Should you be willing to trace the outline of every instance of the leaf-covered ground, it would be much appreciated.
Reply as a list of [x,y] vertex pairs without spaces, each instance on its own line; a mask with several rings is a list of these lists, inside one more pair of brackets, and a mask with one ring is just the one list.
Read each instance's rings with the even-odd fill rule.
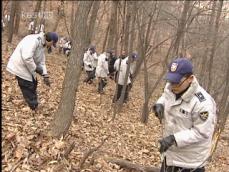
[[[32,113],[27,106],[24,101],[14,76],[8,73],[5,68],[7,63],[7,58],[11,50],[10,47],[14,47],[16,44],[10,45],[7,51],[3,39],[2,74],[2,157],[2,170],[6,172],[11,171],[25,172],[26,171],[39,171],[43,172],[54,171],[79,171],[79,165],[87,152],[92,149],[98,147],[106,138],[106,140],[100,148],[87,158],[86,162],[83,165],[81,171],[93,172],[97,171],[106,172],[127,172],[128,170],[122,169],[118,166],[107,162],[108,157],[122,158],[143,165],[160,166],[160,155],[158,151],[158,139],[160,139],[162,134],[161,127],[158,121],[151,112],[147,126],[140,122],[141,107],[143,102],[143,92],[142,77],[137,81],[130,94],[130,101],[124,105],[121,113],[117,114],[115,120],[112,122],[112,111],[111,104],[115,86],[114,82],[110,79],[104,95],[100,96],[97,92],[97,87],[96,82],[90,86],[82,82],[85,76],[84,72],[81,77],[81,82],[78,88],[76,104],[73,121],[67,136],[63,139],[53,139],[47,135],[51,122],[60,100],[62,83],[64,78],[64,72],[67,58],[54,52],[53,54],[47,56],[47,66],[52,83],[51,88],[47,87],[43,84],[42,78],[39,77],[38,91],[40,106],[37,113]],[[229,171],[229,144],[227,140],[220,139],[218,146],[211,163],[207,167],[207,171],[212,172],[224,172]],[[70,144],[75,146],[66,159],[64,157],[70,146]],[[223,135],[228,135],[229,127],[229,121],[227,121],[227,125]],[[158,98],[153,97],[152,103]],[[157,95],[161,95],[159,91]]]

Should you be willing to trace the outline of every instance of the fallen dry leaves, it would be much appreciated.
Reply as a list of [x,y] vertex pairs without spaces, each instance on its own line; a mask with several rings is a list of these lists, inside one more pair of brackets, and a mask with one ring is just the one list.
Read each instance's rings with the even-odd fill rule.
[[[89,150],[98,146],[104,138],[109,137],[100,148],[89,156],[85,162],[81,171],[88,172],[104,171],[105,172],[116,172],[127,171],[114,164],[106,162],[106,159],[110,157],[120,158],[144,165],[160,167],[160,155],[158,151],[158,140],[161,136],[161,127],[157,119],[151,114],[147,126],[140,122],[141,107],[143,102],[143,91],[139,81],[137,81],[130,94],[130,101],[123,108],[114,121],[112,121],[112,112],[111,103],[115,87],[113,82],[110,79],[104,95],[97,94],[97,88],[96,84],[90,85],[83,84],[82,81],[86,75],[82,74],[80,83],[77,94],[76,105],[72,124],[66,138],[57,139],[51,138],[48,133],[52,119],[60,101],[62,83],[64,78],[64,73],[66,62],[66,58],[56,53],[47,56],[47,66],[52,84],[51,88],[47,87],[43,84],[42,78],[39,77],[38,91],[40,106],[37,113],[31,112],[25,103],[23,99],[14,77],[6,71],[5,67],[7,63],[6,57],[9,52],[3,52],[2,67],[2,130],[2,170],[11,172],[14,171],[22,172],[29,171],[51,172],[58,171],[79,171],[79,164],[84,156]],[[229,169],[229,155],[228,142],[221,139],[214,157],[212,163],[207,166],[208,171],[212,172],[219,171],[223,172]],[[66,152],[73,141],[75,144],[73,149],[66,158]],[[228,132],[228,123],[225,132]],[[155,96],[152,101],[156,100]]]

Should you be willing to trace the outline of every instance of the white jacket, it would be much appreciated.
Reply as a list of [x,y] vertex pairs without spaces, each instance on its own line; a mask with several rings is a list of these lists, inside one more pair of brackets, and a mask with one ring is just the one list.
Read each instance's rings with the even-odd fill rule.
[[157,102],[163,104],[165,108],[164,115],[164,137],[169,135],[174,134],[177,145],[169,148],[165,153],[167,164],[169,166],[177,166],[187,168],[195,168],[201,165],[201,167],[205,165],[204,161],[207,159],[210,153],[213,133],[216,122],[216,107],[215,102],[211,96],[201,87],[195,77],[192,83],[186,92],[177,100],[175,100],[175,95],[171,92],[169,82],[165,87],[164,92]]
[[43,74],[47,74],[47,71],[45,63],[45,55],[44,50],[45,38],[44,33],[39,33],[41,34],[35,34],[29,35],[23,38],[19,43],[11,56],[7,65],[7,70],[13,74],[16,75],[21,78],[30,81],[32,81],[32,74],[35,78],[36,77],[35,70],[37,66],[41,67],[43,70]]
[[60,41],[58,41],[59,47],[64,48],[64,46],[66,43],[67,42],[63,36],[62,38],[61,36]]
[[[85,71],[92,71],[94,70],[96,66],[96,62],[94,61],[97,61],[98,58],[96,53],[95,53],[91,55],[89,50],[86,50],[88,51],[84,53],[84,59],[83,57],[84,67]],[[90,68],[89,66],[90,64]]]
[[109,74],[108,65],[108,57],[106,56],[106,52],[105,52],[98,57],[98,64],[96,68],[96,76],[99,77],[105,78]]
[[71,49],[71,45],[69,40],[68,42],[66,42],[63,46],[63,48],[67,48]]
[[[118,84],[120,85],[124,85],[125,81],[125,77],[127,69],[127,65],[128,57],[127,57],[123,59],[119,58],[115,61],[114,68],[117,72],[118,70],[118,77],[119,75],[118,80]],[[130,77],[128,74],[127,84],[131,83],[130,78]],[[119,69],[119,65],[121,59],[120,71]]]

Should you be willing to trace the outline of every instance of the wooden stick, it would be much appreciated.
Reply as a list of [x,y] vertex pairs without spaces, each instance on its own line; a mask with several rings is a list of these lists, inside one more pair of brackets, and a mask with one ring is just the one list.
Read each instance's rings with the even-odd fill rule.
[[66,160],[68,157],[68,156],[74,148],[75,146],[75,142],[72,142],[68,148],[65,152],[63,156]]
[[118,165],[122,168],[126,168],[131,170],[135,170],[141,172],[158,172],[160,171],[159,168],[155,167],[147,166],[143,166],[139,164],[135,164],[127,160],[122,159],[108,158],[107,161],[111,163],[117,164]]
[[103,138],[103,141],[96,147],[91,149],[85,153],[79,164],[79,168],[82,169],[85,162],[87,158],[91,155],[101,147],[102,147],[102,146],[108,138],[107,136],[104,140]]

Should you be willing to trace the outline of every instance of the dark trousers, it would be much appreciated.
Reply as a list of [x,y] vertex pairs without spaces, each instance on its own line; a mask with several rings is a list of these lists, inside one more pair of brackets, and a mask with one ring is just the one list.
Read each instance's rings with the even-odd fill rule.
[[[118,83],[117,95],[116,99],[114,96],[113,102],[115,102],[119,100],[121,96],[122,90],[124,86],[123,85],[119,85]],[[126,102],[128,98],[128,93],[129,89],[128,88],[128,84],[126,87],[124,98],[124,102]]]
[[195,169],[191,169],[179,167],[173,166],[168,166],[166,165],[166,161],[165,159],[162,163],[162,168],[161,166],[160,172],[205,172],[205,168],[203,167]]
[[25,100],[31,109],[34,110],[37,108],[38,104],[38,100],[37,91],[36,92],[37,88],[37,80],[33,78],[33,82],[25,80],[17,76],[16,77],[17,81],[22,93]]
[[91,84],[92,82],[92,81],[95,77],[95,70],[91,71],[86,71],[87,75],[87,78],[83,81],[88,83]]
[[103,93],[103,90],[106,85],[107,85],[107,81],[106,78],[99,78],[98,88],[98,92],[101,93]]

